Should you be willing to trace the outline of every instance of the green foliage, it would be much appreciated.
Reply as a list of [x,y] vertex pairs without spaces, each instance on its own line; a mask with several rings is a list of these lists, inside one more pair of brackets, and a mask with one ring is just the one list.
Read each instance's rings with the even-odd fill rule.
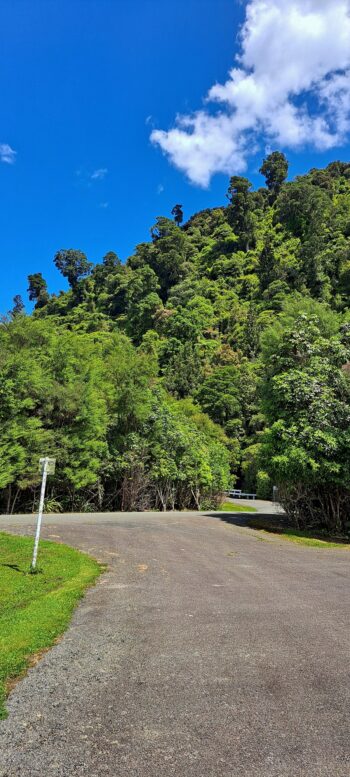
[[135,269],[130,278],[126,289],[125,298],[126,328],[128,332],[135,342],[139,344],[144,334],[154,326],[154,321],[157,311],[162,308],[162,301],[158,294],[160,287],[156,273],[147,264],[145,266]]
[[152,406],[150,415],[146,423],[146,435],[149,445],[148,452],[150,464],[149,474],[156,493],[156,504],[164,510],[184,507],[189,504],[199,508],[202,498],[210,498],[227,489],[230,477],[229,458],[224,435],[188,399],[183,403],[177,403],[159,394]]
[[54,262],[57,268],[67,280],[72,289],[75,289],[79,280],[89,273],[92,266],[83,252],[73,249],[62,249],[57,252],[54,258]]
[[312,525],[323,525],[330,531],[345,532],[350,501],[350,383],[347,370],[343,368],[350,360],[350,325],[340,326],[338,316],[318,305],[313,314],[300,313],[296,308],[294,320],[289,326],[283,327],[283,321],[266,333],[263,350],[265,370],[263,393],[265,412],[270,426],[265,434],[261,452],[261,459],[274,482],[278,483],[286,506],[300,528]]
[[228,210],[228,221],[233,230],[238,235],[238,247],[248,252],[250,248],[254,246],[255,238],[255,224],[253,215],[254,207],[254,200],[250,193],[251,185],[248,179],[237,176],[233,176],[230,180],[230,184],[227,195],[231,204]]
[[171,212],[174,218],[175,223],[179,226],[180,226],[183,221],[183,213],[182,206],[183,205],[177,204],[173,207]]
[[265,158],[259,172],[265,177],[267,187],[270,193],[270,201],[273,202],[279,193],[283,184],[287,178],[289,165],[285,156],[282,152],[274,151]]
[[315,186],[310,182],[306,180],[300,180],[286,184],[276,203],[276,217],[295,236],[304,241],[312,235],[315,229],[319,231],[323,221],[327,217],[331,204],[330,196],[323,189]]
[[173,220],[160,215],[151,230],[151,240],[140,244],[124,265],[112,250],[93,269],[83,253],[72,249],[57,252],[54,262],[71,284],[69,290],[50,297],[41,274],[29,275],[29,294],[36,308],[29,318],[13,310],[1,325],[0,386],[2,427],[0,433],[0,495],[3,509],[31,509],[37,498],[37,459],[43,452],[57,456],[58,466],[47,497],[65,509],[121,509],[217,504],[227,478],[266,498],[277,484],[289,512],[300,523],[316,522],[344,528],[349,496],[347,423],[349,400],[348,338],[350,275],[350,164],[337,162],[287,183],[288,161],[276,150],[260,166],[268,187],[253,192],[249,180],[234,175],[229,182],[228,206],[202,210],[184,223],[181,204],[172,209]]
[[38,308],[42,307],[47,304],[49,298],[47,288],[47,284],[41,273],[36,273],[28,275],[28,292],[29,300],[35,302],[35,307]]
[[199,400],[203,408],[215,422],[221,424],[224,428],[236,418],[239,419],[240,413],[240,372],[238,367],[233,365],[218,366],[204,380],[197,394]]
[[256,477],[256,494],[258,498],[267,500],[271,500],[272,496],[272,486],[271,479],[268,474],[268,473],[262,470],[258,470]]
[[13,299],[13,303],[14,303],[11,313],[11,315],[13,318],[19,315],[23,315],[25,311],[25,307],[21,296],[19,295],[15,295]]
[[191,249],[191,244],[185,232],[181,230],[179,226],[171,220],[164,217],[158,217],[155,225],[151,228],[152,243],[138,245],[136,256],[129,260],[129,264],[133,269],[145,263],[154,270],[159,279],[162,301],[166,300],[171,287],[180,281],[185,276],[186,270],[186,262],[190,259]]

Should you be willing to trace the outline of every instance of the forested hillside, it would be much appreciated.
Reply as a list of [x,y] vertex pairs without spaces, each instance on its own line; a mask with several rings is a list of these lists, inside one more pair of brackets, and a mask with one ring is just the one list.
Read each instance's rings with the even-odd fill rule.
[[350,507],[350,164],[337,162],[286,183],[288,164],[283,154],[274,151],[261,166],[267,185],[254,192],[248,179],[234,176],[229,183],[227,206],[201,211],[184,223],[182,205],[175,205],[170,218],[159,216],[151,230],[151,241],[139,245],[124,265],[112,250],[94,267],[79,249],[59,250],[53,260],[69,284],[69,291],[50,295],[45,279],[37,271],[29,276],[29,299],[34,302],[34,314],[26,316],[20,297],[2,323],[0,383],[1,398],[0,481],[2,511],[33,509],[37,496],[39,455],[57,456],[56,476],[49,482],[49,508],[74,510],[202,507],[215,505],[226,488],[235,483],[268,499],[277,484],[284,504],[299,526],[321,525],[331,531],[348,531]]

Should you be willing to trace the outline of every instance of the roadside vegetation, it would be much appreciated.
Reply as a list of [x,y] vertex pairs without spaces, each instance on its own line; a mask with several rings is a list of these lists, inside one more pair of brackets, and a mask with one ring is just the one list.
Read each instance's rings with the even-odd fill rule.
[[324,549],[341,549],[350,550],[350,544],[346,537],[341,537],[332,539],[328,539],[319,535],[312,534],[314,533],[299,530],[276,523],[270,523],[262,518],[253,518],[248,520],[248,526],[266,534],[270,533],[277,535],[279,538],[293,542],[297,544]]
[[124,265],[112,250],[95,266],[79,249],[60,249],[53,260],[69,289],[52,295],[44,278],[35,268],[28,279],[29,300],[34,304],[33,314],[26,316],[21,298],[16,296],[13,308],[0,324],[0,511],[31,511],[38,498],[38,458],[44,454],[58,458],[56,472],[48,485],[48,504],[58,511],[217,508],[224,492],[236,485],[263,498],[271,498],[273,486],[279,487],[278,497],[298,531],[319,528],[331,534],[350,533],[350,164],[337,162],[287,182],[288,162],[283,154],[275,151],[264,159],[261,170],[267,184],[254,192],[248,179],[234,175],[229,182],[226,205],[198,212],[185,221],[182,205],[175,204],[171,217],[159,216],[150,231],[150,241],[139,244]]
[[235,513],[239,512],[248,513],[250,512],[253,513],[257,512],[255,508],[244,504],[238,504],[231,502],[223,502],[218,509],[221,511]]
[[87,587],[94,583],[102,568],[95,560],[67,546],[42,540],[39,548],[38,574],[29,574],[33,544],[33,539],[0,533],[0,719],[6,717],[5,701],[6,693],[17,677],[21,675],[30,664],[34,656],[53,644],[56,639],[67,628],[75,605]]

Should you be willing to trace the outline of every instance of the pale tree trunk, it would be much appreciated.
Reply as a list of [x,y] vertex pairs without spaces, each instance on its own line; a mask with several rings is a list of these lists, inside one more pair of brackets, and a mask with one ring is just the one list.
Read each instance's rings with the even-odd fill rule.
[[200,491],[198,487],[194,488],[191,488],[191,493],[195,502],[197,510],[200,510]]
[[17,489],[15,493],[15,495],[12,503],[11,510],[11,515],[13,514],[15,506],[18,496],[20,492],[20,489]]

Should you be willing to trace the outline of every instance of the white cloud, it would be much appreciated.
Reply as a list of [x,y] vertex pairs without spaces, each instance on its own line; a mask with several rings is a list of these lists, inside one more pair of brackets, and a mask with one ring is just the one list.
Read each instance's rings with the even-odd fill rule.
[[246,17],[241,32],[241,52],[225,83],[212,86],[206,98],[207,107],[191,115],[177,116],[175,127],[167,131],[156,129],[151,134],[152,142],[159,145],[175,166],[185,171],[191,182],[207,187],[213,174],[219,172],[230,174],[245,170],[248,156],[256,150],[258,141],[264,144],[296,149],[308,143],[319,150],[328,149],[343,143],[350,128],[350,0],[249,0],[246,9]]
[[106,168],[99,168],[92,172],[91,176],[91,180],[99,180],[104,179],[108,172],[108,169]]
[[14,164],[14,163],[16,159],[16,154],[17,152],[13,149],[12,149],[10,145],[5,143],[0,143],[0,161],[9,164]]
[[164,192],[164,185],[160,183],[159,183],[157,187],[157,194],[159,195]]

